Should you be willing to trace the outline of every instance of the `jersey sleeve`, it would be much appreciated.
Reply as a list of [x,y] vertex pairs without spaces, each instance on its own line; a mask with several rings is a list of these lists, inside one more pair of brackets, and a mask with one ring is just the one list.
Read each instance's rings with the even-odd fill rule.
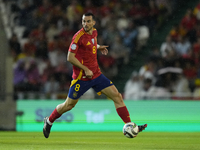
[[71,52],[76,53],[79,47],[79,42],[74,42],[74,41],[73,39],[71,43],[68,51]]
[[84,33],[82,31],[80,32],[77,34],[76,33],[72,39],[72,42],[71,43],[68,51],[70,52],[77,53],[77,49],[78,51],[80,44],[81,46],[81,37]]
[[95,27],[94,30],[94,35],[97,39],[98,33],[96,29]]

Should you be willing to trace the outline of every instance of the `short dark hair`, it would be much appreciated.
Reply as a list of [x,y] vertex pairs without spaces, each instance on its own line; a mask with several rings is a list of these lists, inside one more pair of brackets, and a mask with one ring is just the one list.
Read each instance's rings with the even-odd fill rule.
[[93,13],[89,12],[86,13],[82,15],[87,16],[92,16],[92,19],[95,20],[95,17]]

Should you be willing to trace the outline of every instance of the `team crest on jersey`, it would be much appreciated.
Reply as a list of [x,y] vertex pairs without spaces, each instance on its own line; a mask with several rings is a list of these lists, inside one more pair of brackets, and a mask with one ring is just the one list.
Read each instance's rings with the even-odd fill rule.
[[72,44],[71,47],[72,50],[75,50],[77,46],[75,45],[77,44]]
[[92,42],[94,45],[94,39],[93,37]]

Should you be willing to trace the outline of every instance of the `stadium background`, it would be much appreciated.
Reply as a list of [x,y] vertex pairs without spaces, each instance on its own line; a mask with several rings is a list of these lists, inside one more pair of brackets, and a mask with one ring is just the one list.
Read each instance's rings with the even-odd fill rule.
[[[71,34],[80,28],[80,14],[85,11],[95,11],[98,19],[96,28],[98,29],[100,37],[99,44],[104,44],[113,45],[112,41],[108,41],[116,35],[109,37],[103,32],[112,32],[107,30],[108,22],[113,17],[120,17],[116,25],[126,26],[127,20],[131,19],[135,12],[130,9],[134,6],[129,4],[140,4],[147,7],[149,2],[140,0],[128,0],[120,1],[116,0],[108,1],[91,1],[91,4],[86,4],[86,1],[77,1],[76,5],[77,7],[76,13],[80,13],[74,21],[73,18],[62,18],[63,13],[67,16],[66,8],[72,5],[67,1],[60,1],[60,6],[56,0],[49,0],[51,8],[54,12],[43,8],[46,8],[42,1],[26,1],[25,3],[21,0],[16,1],[12,0],[0,0],[1,11],[0,28],[0,85],[0,130],[35,131],[40,131],[43,125],[42,118],[50,113],[50,111],[66,97],[71,74],[69,65],[66,66],[62,64],[57,65],[58,62],[53,62],[57,71],[54,75],[60,84],[59,78],[64,74],[67,80],[61,91],[60,89],[53,94],[46,93],[43,86],[49,80],[46,74],[39,74],[43,80],[36,86],[30,82],[28,86],[20,87],[16,87],[13,81],[15,68],[22,58],[28,65],[33,64],[40,65],[34,58],[38,58],[46,60],[50,59],[50,52],[54,51],[56,41],[62,46],[59,51],[62,57],[66,53],[66,48],[70,41]],[[137,33],[137,35],[130,43],[126,41],[122,44],[130,57],[127,63],[125,57],[118,59],[111,56],[104,58],[100,57],[100,64],[105,74],[111,78],[121,93],[124,93],[124,86],[134,70],[139,70],[146,62],[147,58],[153,54],[153,48],[157,47],[159,48],[173,28],[174,24],[179,24],[189,8],[198,11],[198,1],[174,0],[176,1],[165,0],[161,1],[157,0],[157,4],[170,4],[160,6],[158,12],[159,16],[152,18],[145,16],[145,18],[135,19],[136,26],[127,32],[135,31],[136,27],[149,32],[145,35]],[[131,114],[132,120],[139,123],[149,123],[150,126],[148,131],[181,131],[193,132],[200,131],[200,125],[199,118],[200,110],[198,109],[200,105],[199,98],[189,97],[170,97],[167,99],[140,99],[136,101],[125,101]],[[61,118],[53,130],[58,131],[120,131],[123,124],[116,113],[112,102],[105,97],[98,97],[92,93],[88,93],[80,102],[76,108]],[[43,18],[47,25],[49,20],[52,27],[52,35],[46,39],[43,34],[44,27],[40,26]],[[67,30],[59,37],[54,35],[58,35],[58,31],[53,27],[55,24],[64,31],[66,26],[71,30]],[[13,47],[11,39],[14,32],[18,39],[16,46]],[[30,38],[34,38],[36,44],[24,46]],[[31,5],[27,9],[23,9],[27,2]],[[49,18],[49,14],[54,16],[48,20],[44,18]],[[128,15],[125,10],[130,10]],[[110,14],[104,13],[110,10]],[[63,39],[67,44],[63,45]],[[51,26],[44,26],[49,29]],[[200,78],[196,74],[196,79]],[[54,53],[51,53],[54,59]],[[104,20],[104,24],[100,21]]]

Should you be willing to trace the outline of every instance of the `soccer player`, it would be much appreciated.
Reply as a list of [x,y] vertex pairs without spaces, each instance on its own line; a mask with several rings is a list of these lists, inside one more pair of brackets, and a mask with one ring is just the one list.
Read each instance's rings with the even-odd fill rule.
[[[107,55],[108,51],[107,48],[108,46],[101,45],[101,46],[97,44],[97,31],[94,27],[95,23],[95,19],[93,13],[87,13],[82,16],[82,24],[83,28],[81,29],[73,36],[71,44],[69,48],[68,53],[67,59],[73,66],[73,71],[72,80],[68,95],[64,103],[58,105],[49,117],[44,118],[44,122],[43,133],[46,138],[48,138],[50,133],[51,128],[54,121],[58,118],[64,113],[72,109],[76,104],[81,96],[90,88],[92,88],[99,94],[103,93],[108,97],[113,100],[116,110],[118,114],[125,123],[131,122],[130,116],[126,106],[125,105],[123,99],[121,95],[111,81],[102,74],[97,61],[97,50],[100,50],[102,54]],[[143,125],[139,126],[139,133],[147,127],[147,123]]]

